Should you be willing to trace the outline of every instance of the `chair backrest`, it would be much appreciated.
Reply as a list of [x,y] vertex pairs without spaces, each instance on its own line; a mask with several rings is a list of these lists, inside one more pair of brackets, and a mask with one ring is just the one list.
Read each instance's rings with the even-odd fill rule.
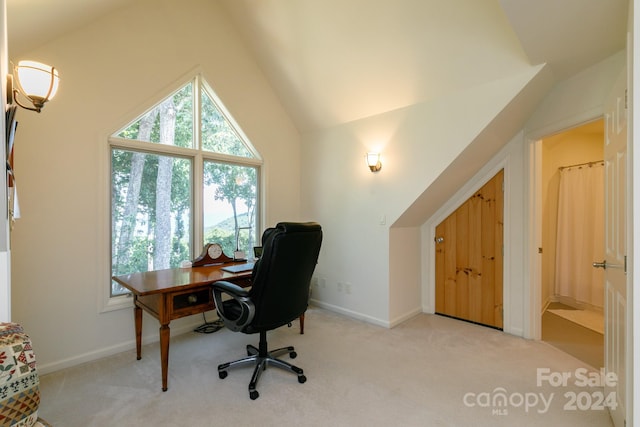
[[302,223],[283,222],[265,231],[262,240],[263,251],[261,258],[257,261],[253,272],[252,287],[249,292],[249,296],[255,306],[255,315],[252,322],[244,329],[249,333],[273,329],[293,321],[306,311],[308,304],[310,283],[318,258],[322,240],[322,230],[320,225],[314,222]]

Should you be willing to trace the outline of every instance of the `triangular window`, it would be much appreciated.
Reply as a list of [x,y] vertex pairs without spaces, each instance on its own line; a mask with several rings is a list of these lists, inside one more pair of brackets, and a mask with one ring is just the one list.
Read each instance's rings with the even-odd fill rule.
[[[196,78],[171,94],[140,117],[130,123],[112,136],[118,138],[189,148],[196,148],[200,143],[203,151],[245,158],[255,158],[253,151],[221,107],[217,103],[211,90],[201,78]],[[200,129],[195,129],[195,120],[194,105],[200,105]],[[200,95],[199,103],[194,99],[195,93]],[[194,90],[194,86],[200,87],[199,91]]]
[[190,82],[163,100],[142,116],[126,126],[125,128],[113,135],[120,138],[190,148],[194,147],[193,83]]
[[201,100],[202,144],[203,150],[216,152],[221,154],[225,154],[249,158],[254,157],[243,142],[234,128],[229,122],[208,93],[204,88],[201,91]]
[[[181,85],[144,113],[110,136],[111,203],[111,276],[179,267],[183,261],[194,259],[206,243],[220,243],[226,256],[240,258],[252,255],[253,247],[258,244],[260,188],[259,182],[261,159],[247,139],[201,76],[197,76]],[[123,295],[129,292],[116,282],[111,281],[110,297]]]

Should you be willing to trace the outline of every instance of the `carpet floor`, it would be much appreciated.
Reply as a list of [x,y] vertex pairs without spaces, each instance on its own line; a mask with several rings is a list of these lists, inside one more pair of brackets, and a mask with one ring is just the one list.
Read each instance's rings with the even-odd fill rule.
[[[292,362],[304,369],[308,381],[300,385],[294,375],[271,366],[264,372],[257,387],[261,397],[254,401],[249,399],[247,388],[252,368],[231,369],[225,380],[218,379],[217,364],[244,357],[246,343],[257,344],[257,336],[221,330],[212,334],[186,333],[171,339],[168,392],[161,392],[159,345],[154,343],[143,346],[143,359],[137,361],[134,350],[42,376],[40,414],[54,427],[155,426],[333,426],[585,426],[612,426],[607,409],[593,406],[581,409],[572,407],[571,397],[582,393],[589,397],[603,392],[601,387],[580,385],[574,380],[580,369],[591,369],[588,365],[546,343],[519,338],[499,331],[435,315],[421,314],[392,329],[385,329],[318,308],[310,308],[306,315],[305,334],[300,336],[298,326],[281,328],[268,334],[270,348],[294,345],[299,356]],[[569,374],[566,384],[553,384],[549,377]]]

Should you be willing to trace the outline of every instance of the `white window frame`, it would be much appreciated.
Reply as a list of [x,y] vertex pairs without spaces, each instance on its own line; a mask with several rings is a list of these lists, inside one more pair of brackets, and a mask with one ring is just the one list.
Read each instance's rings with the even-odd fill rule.
[[[132,307],[133,301],[132,294],[111,296],[111,240],[112,234],[111,225],[112,221],[111,190],[112,181],[111,170],[112,149],[136,150],[153,154],[164,154],[189,159],[192,163],[192,175],[191,179],[192,193],[191,219],[192,227],[191,250],[192,258],[201,252],[204,245],[203,224],[203,189],[204,175],[203,166],[205,161],[223,162],[235,165],[253,167],[257,168],[256,221],[258,230],[260,230],[263,210],[264,190],[262,184],[263,159],[245,134],[199,71],[189,73],[164,90],[138,110],[143,112],[124,116],[119,126],[109,132],[105,132],[101,138],[101,145],[106,141],[104,154],[101,159],[100,174],[103,178],[104,205],[99,207],[100,216],[104,216],[102,223],[105,224],[101,258],[105,260],[101,269],[101,275],[106,281],[100,280],[99,305],[99,312],[108,312]],[[164,99],[189,83],[193,83],[194,106],[194,149],[126,139],[113,136],[119,130],[142,117]],[[234,129],[252,155],[252,158],[239,157],[202,150],[201,128],[201,89],[205,89],[223,116]]]

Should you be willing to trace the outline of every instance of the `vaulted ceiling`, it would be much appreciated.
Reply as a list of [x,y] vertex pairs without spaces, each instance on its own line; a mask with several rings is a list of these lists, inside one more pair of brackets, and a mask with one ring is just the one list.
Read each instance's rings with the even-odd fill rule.
[[[324,128],[389,111],[503,77],[499,70],[507,72],[546,62],[557,79],[565,78],[623,49],[626,42],[627,0],[258,0],[217,0],[232,21],[300,131]],[[7,0],[7,6],[10,58],[15,59],[46,42],[84,25],[117,8],[125,7],[129,0]]]

